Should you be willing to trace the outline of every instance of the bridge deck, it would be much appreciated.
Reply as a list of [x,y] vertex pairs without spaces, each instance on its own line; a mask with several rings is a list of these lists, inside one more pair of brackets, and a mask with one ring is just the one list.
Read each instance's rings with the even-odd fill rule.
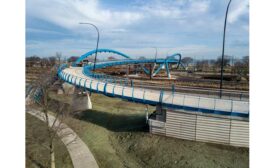
[[[249,117],[249,104],[247,101],[229,100],[215,98],[211,98],[200,96],[195,96],[182,93],[178,92],[164,91],[159,90],[142,88],[126,86],[118,85],[120,84],[109,83],[84,75],[82,67],[70,67],[59,71],[59,76],[65,81],[74,85],[79,86],[91,91],[95,91],[109,96],[119,97],[131,101],[139,102],[141,103],[155,105],[160,104],[160,103],[167,107],[178,109],[183,109],[195,112],[206,113],[211,113],[223,115],[228,115],[245,117]],[[104,62],[98,64],[98,67],[104,67]]]

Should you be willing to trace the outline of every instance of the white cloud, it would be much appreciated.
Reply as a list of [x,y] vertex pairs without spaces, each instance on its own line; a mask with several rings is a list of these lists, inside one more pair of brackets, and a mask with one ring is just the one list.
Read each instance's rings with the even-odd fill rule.
[[69,35],[58,31],[46,30],[42,29],[30,28],[26,28],[26,32],[33,33],[47,34],[58,35]]
[[183,0],[171,1],[157,0],[153,0],[155,1],[149,2],[145,5],[144,5],[140,8],[147,13],[147,14],[159,17],[170,18],[183,18],[187,15],[194,15],[201,14],[207,12],[209,6],[209,2],[208,0],[190,1]]
[[72,29],[78,26],[78,22],[87,21],[95,23],[102,27],[118,27],[124,25],[130,24],[139,20],[142,18],[142,14],[140,13],[129,11],[117,11],[105,9],[101,8],[97,0],[48,0],[27,0],[27,14],[31,16],[39,18],[69,29]]
[[233,23],[239,19],[242,15],[247,14],[248,14],[248,7],[249,1],[247,0],[241,0],[243,1],[238,1],[234,3],[233,0],[231,3],[232,7],[229,7],[228,16],[228,21],[229,23]]
[[187,12],[198,13],[202,13],[207,12],[207,11],[209,7],[209,1],[192,1],[190,7],[189,11]]
[[[111,2],[107,6],[105,1],[91,0],[27,0],[27,16],[35,17],[65,28],[70,29],[71,36],[64,36],[60,39],[53,41],[44,37],[36,43],[27,44],[27,50],[32,51],[28,53],[46,53],[54,53],[59,50],[68,55],[79,55],[84,53],[95,46],[96,38],[96,32],[88,26],[77,24],[80,22],[90,22],[94,23],[99,27],[100,35],[100,39],[99,48],[119,48],[126,51],[130,55],[147,55],[154,54],[154,49],[146,49],[146,47],[155,46],[159,48],[159,54],[163,53],[164,57],[169,47],[179,47],[172,50],[176,52],[178,48],[184,49],[184,54],[195,55],[211,55],[215,56],[220,54],[220,44],[222,37],[225,4],[219,0],[172,0],[168,1],[164,0],[137,1],[137,5],[130,6],[131,2],[121,2],[121,6],[112,6]],[[248,40],[248,35],[243,33],[249,26],[246,21],[236,22],[241,16],[248,12],[246,5],[247,0],[240,2],[233,0],[229,12],[229,22],[237,24],[228,29],[228,43],[237,37],[246,41]],[[31,33],[35,32],[38,34],[47,33],[52,34],[56,33],[48,30],[55,30],[55,27],[49,25],[47,30],[38,30],[31,27],[27,27],[27,31]]]

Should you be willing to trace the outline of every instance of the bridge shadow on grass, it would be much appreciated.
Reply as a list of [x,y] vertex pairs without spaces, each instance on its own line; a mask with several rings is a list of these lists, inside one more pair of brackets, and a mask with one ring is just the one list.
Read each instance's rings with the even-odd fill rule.
[[93,110],[87,110],[79,113],[76,117],[77,119],[92,123],[106,128],[109,130],[116,132],[125,132],[129,131],[134,132],[147,132],[148,130],[148,126],[145,119],[145,114],[122,114],[110,113],[101,111]]

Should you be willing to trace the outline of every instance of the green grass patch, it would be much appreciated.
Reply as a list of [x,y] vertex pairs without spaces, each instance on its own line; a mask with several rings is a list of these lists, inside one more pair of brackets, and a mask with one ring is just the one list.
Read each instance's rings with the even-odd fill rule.
[[[30,168],[45,167],[50,167],[51,160],[50,159],[50,153],[48,149],[46,147],[49,141],[49,138],[47,132],[47,125],[43,122],[35,117],[29,114],[26,114],[26,167]],[[57,137],[54,141],[55,153],[56,167],[59,168],[73,168],[72,162],[68,152],[64,144]]]

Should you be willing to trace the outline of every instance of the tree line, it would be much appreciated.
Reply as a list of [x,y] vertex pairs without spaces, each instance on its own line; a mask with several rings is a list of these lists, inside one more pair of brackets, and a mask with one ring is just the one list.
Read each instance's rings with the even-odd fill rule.
[[57,64],[60,64],[61,63],[61,59],[62,55],[61,53],[57,52],[55,56],[44,57],[40,57],[36,55],[30,56],[31,57],[26,57],[26,65],[27,67],[31,67],[35,65],[38,66],[44,67],[45,66],[51,66],[51,67]]
[[[186,70],[191,69],[195,71],[201,71],[220,72],[220,68],[222,64],[222,59],[223,58],[219,57],[216,59],[212,59],[194,60],[193,58],[189,57],[185,57],[181,59],[181,63],[184,65],[185,69]],[[224,59],[223,64],[227,72],[228,72],[242,76],[248,79],[249,73],[249,56],[245,56],[241,58],[238,58],[234,59],[233,57],[229,56],[225,56]]]

